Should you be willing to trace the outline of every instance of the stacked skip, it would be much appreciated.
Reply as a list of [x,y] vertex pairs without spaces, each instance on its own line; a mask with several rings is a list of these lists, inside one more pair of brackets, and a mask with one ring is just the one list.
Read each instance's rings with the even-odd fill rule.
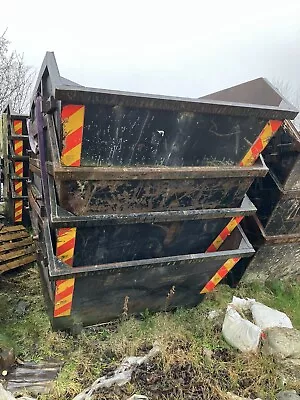
[[257,207],[257,215],[247,221],[246,229],[253,238],[252,242],[257,250],[255,257],[249,262],[244,263],[244,268],[247,267],[247,272],[244,279],[250,280],[259,278],[263,280],[270,278],[299,277],[300,273],[300,135],[293,123],[286,120],[277,135],[272,139],[263,154],[265,161],[269,168],[269,174],[263,179],[256,178],[248,193]]
[[23,224],[29,223],[27,187],[27,183],[29,166],[29,158],[27,152],[29,145],[26,124],[26,117],[22,115],[18,115],[12,112],[10,107],[7,106],[0,118],[1,154],[2,173],[1,182],[1,201],[4,206],[4,215],[1,219],[0,230],[0,275],[5,272],[31,263],[36,259],[32,238],[26,230]]
[[[276,135],[272,137],[262,153],[263,158],[270,172],[264,177],[256,177],[247,194],[257,208],[257,215],[245,218],[243,225],[248,237],[256,250],[255,256],[247,260],[243,259],[229,276],[228,282],[235,285],[243,276],[243,280],[264,280],[268,278],[281,278],[299,275],[300,271],[300,139],[299,133],[291,121],[285,120],[281,125]],[[206,96],[206,98],[227,101],[237,101],[241,103],[248,103],[271,106],[289,105],[288,103],[275,88],[262,77]]]
[[3,199],[6,205],[6,214],[9,220],[13,224],[29,224],[27,185],[29,166],[29,157],[28,153],[29,147],[27,128],[27,116],[17,114],[12,111],[10,106],[7,106],[1,117],[2,133],[3,172]]
[[78,323],[85,325],[108,321],[123,314],[136,314],[146,309],[161,310],[197,304],[205,293],[211,290],[241,258],[249,257],[255,253],[239,224],[244,217],[255,213],[256,209],[245,195],[255,178],[265,176],[268,170],[259,155],[285,119],[297,115],[292,107],[263,107],[204,100],[178,98],[94,89],[80,86],[60,76],[53,53],[47,53],[35,88],[29,126],[31,148],[29,197],[32,224],[39,239],[39,264],[47,290],[53,326],[61,330]]

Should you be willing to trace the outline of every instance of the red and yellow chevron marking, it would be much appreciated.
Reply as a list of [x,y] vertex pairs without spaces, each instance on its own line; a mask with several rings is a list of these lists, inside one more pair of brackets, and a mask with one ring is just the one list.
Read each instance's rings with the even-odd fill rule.
[[252,166],[255,162],[259,156],[261,152],[265,149],[270,140],[281,126],[283,122],[279,120],[270,120],[265,126],[254,143],[241,161],[239,166]]
[[239,216],[231,219],[230,221],[222,231],[212,243],[208,248],[205,253],[217,251],[223,243],[225,240],[239,224],[245,216]]
[[23,162],[16,161],[14,164],[15,174],[20,177],[23,177]]
[[[54,305],[54,318],[58,317],[69,316],[71,313],[75,279],[73,278],[56,281],[56,287]],[[76,235],[76,228],[60,228],[57,233],[57,246],[56,253],[57,257],[65,263],[72,267],[74,254]]]
[[56,283],[55,301],[54,310],[54,317],[56,318],[58,317],[69,316],[71,313],[72,304],[74,288],[75,278],[71,278],[69,279],[61,280],[57,280]]
[[13,123],[14,130],[15,134],[20,135],[22,135],[22,121],[20,120],[14,120]]
[[62,108],[61,116],[63,127],[64,144],[61,157],[61,161],[63,165],[67,166],[71,166],[75,167],[80,166],[81,160],[82,141],[83,133],[84,120],[85,108],[83,105],[67,105]]
[[14,221],[15,223],[22,222],[22,217],[23,205],[23,201],[21,200],[15,200],[14,209]]
[[[16,154],[17,155],[22,156],[23,154],[23,141],[21,140],[15,140],[14,143],[14,150]],[[14,120],[13,123],[14,131],[16,135],[22,135],[22,121],[18,120]]]
[[16,155],[21,156],[23,155],[23,141],[21,140],[15,140],[14,143],[14,150],[16,154]]
[[231,258],[226,261],[216,273],[209,281],[201,291],[200,294],[205,294],[213,290],[217,285],[228,273],[236,264],[240,259],[241,258]]
[[16,193],[18,196],[22,196],[23,192],[23,185],[22,181],[14,181],[14,189]]

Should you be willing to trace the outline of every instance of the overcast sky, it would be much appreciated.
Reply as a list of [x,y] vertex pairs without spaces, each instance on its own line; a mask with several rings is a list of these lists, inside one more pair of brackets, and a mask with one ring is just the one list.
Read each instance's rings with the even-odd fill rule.
[[0,32],[8,28],[7,36],[18,51],[23,52],[27,63],[39,70],[46,51],[54,51],[61,75],[86,86],[172,95],[198,97],[260,76],[292,83],[300,89],[300,1],[282,0],[215,1],[163,0],[140,1],[130,0],[117,1],[87,0],[14,0],[8,4],[6,12],[7,18],[0,18]]

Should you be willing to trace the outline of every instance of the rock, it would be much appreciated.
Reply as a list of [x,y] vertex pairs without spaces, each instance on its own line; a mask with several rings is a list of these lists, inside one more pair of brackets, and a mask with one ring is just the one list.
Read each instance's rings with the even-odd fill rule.
[[3,400],[15,400],[15,397],[9,392],[4,389],[1,383],[0,384],[0,399]]
[[274,327],[269,329],[265,330],[265,333],[262,350],[263,354],[268,355],[274,356],[276,360],[291,359],[300,359],[300,331],[295,329]]
[[300,396],[297,394],[295,390],[288,390],[286,391],[282,391],[277,394],[276,397],[277,400],[300,400]]
[[210,361],[212,360],[213,352],[213,351],[207,348],[203,348],[203,354],[206,359]]
[[222,315],[222,310],[213,310],[208,313],[208,318],[209,320],[213,320],[220,316],[221,313]]
[[23,300],[20,300],[17,305],[15,309],[15,313],[20,316],[25,314],[29,305],[28,304],[28,303]]
[[296,385],[296,387],[300,386],[300,359],[294,359],[286,358],[288,359],[278,361],[280,368],[281,375],[283,379],[284,382],[287,383],[291,384],[295,387]]
[[13,349],[10,349],[3,347],[1,348],[0,349],[0,375],[5,376],[6,376],[8,371],[12,368],[15,363],[15,357]]
[[130,400],[148,400],[148,397],[143,395],[134,394],[134,395],[127,399]]

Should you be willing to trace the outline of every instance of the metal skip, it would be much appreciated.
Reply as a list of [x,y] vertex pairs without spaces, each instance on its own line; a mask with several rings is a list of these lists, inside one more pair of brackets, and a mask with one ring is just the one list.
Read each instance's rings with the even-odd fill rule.
[[[276,120],[270,120],[265,126],[253,144],[240,163],[240,166],[248,166],[253,165],[267,145],[271,139],[282,125],[282,121]],[[238,262],[241,258],[233,258],[226,261],[212,278],[208,282],[205,286],[200,293],[203,294],[212,291],[215,287],[228,273]],[[233,218],[208,248],[207,252],[217,251],[226,239],[244,218],[243,216]]]

